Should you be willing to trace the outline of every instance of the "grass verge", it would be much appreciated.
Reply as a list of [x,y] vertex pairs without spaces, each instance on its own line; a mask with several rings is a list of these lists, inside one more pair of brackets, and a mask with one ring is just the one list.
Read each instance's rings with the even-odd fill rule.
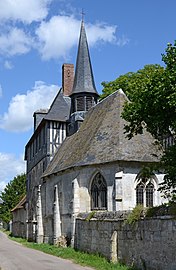
[[88,266],[98,270],[134,270],[136,269],[132,267],[128,267],[124,265],[119,264],[119,263],[115,264],[108,261],[103,257],[97,254],[90,254],[83,252],[77,251],[72,248],[69,247],[65,248],[57,247],[52,245],[46,244],[39,244],[31,242],[29,242],[25,239],[13,237],[9,236],[10,239],[22,244],[23,245],[27,247],[35,249],[51,255],[53,255],[64,259],[68,259],[73,261],[74,262],[83,266]]

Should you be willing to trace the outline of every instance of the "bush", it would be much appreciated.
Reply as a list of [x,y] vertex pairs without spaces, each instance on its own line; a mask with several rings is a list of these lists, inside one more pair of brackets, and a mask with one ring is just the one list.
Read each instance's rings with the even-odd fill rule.
[[127,223],[129,224],[133,224],[137,221],[141,219],[141,217],[144,217],[144,209],[143,205],[140,205],[140,204],[136,206],[128,216],[126,222]]
[[146,213],[146,217],[151,217],[162,216],[167,215],[176,216],[176,202],[174,201],[170,201],[169,203],[160,205],[160,206],[153,207],[148,209]]

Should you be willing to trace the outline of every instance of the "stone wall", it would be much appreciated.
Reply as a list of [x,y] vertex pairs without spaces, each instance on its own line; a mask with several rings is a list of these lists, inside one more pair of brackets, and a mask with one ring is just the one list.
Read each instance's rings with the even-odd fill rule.
[[13,212],[12,213],[13,218],[12,227],[12,235],[16,237],[19,237],[26,238],[26,212],[24,208],[19,208],[21,209],[17,209]]
[[76,222],[75,248],[84,251],[103,254],[102,255],[113,261],[117,260],[131,266],[133,265],[143,270],[176,270],[176,260],[175,256],[176,246],[176,220],[171,217],[160,217],[141,220],[132,225],[126,224],[124,221],[124,217],[122,213],[112,213],[95,215],[91,220],[89,215],[79,215]]

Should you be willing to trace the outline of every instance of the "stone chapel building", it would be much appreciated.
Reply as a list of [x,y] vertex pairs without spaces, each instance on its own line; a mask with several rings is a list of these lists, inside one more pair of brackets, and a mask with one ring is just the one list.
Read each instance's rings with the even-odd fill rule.
[[[25,159],[27,163],[27,179],[26,214],[26,238],[37,242],[56,243],[60,236],[65,236],[74,246],[75,228],[75,220],[77,215],[82,212],[99,211],[117,211],[132,210],[138,203],[148,207],[161,204],[163,199],[158,191],[158,185],[163,179],[163,173],[154,171],[147,179],[142,173],[143,167],[159,162],[160,151],[153,138],[147,131],[129,140],[124,136],[124,127],[125,121],[120,117],[124,104],[128,99],[121,89],[112,94],[98,103],[98,95],[95,85],[84,24],[82,20],[75,73],[73,64],[64,64],[62,68],[62,87],[48,110],[41,110],[34,113],[34,132],[27,144],[25,150]],[[14,222],[14,235],[17,230]],[[14,208],[13,217],[18,209]],[[20,225],[16,219],[16,227]]]

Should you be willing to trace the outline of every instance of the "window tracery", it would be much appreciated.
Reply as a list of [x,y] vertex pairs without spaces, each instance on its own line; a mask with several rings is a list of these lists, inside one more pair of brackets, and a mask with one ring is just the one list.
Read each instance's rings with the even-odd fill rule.
[[141,204],[145,206],[143,207],[153,207],[154,201],[154,188],[153,179],[140,178],[136,187],[136,204]]
[[99,173],[97,173],[94,178],[92,182],[91,189],[91,209],[94,210],[103,210],[107,209],[107,185],[105,180],[103,176]]

